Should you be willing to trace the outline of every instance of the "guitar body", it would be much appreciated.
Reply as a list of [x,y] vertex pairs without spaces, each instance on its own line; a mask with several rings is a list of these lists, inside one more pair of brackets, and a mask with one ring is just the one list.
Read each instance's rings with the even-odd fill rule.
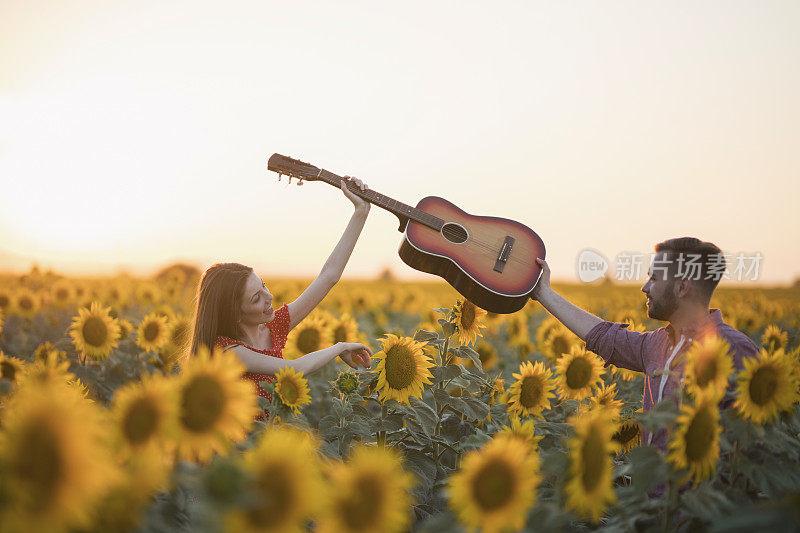
[[400,258],[412,268],[442,277],[466,298],[479,307],[495,313],[513,313],[524,307],[541,273],[541,269],[535,262],[536,257],[545,258],[545,247],[541,238],[530,228],[511,219],[470,215],[443,198],[430,196],[421,199],[415,208],[444,220],[446,224],[440,232],[412,220],[407,223],[399,249]]

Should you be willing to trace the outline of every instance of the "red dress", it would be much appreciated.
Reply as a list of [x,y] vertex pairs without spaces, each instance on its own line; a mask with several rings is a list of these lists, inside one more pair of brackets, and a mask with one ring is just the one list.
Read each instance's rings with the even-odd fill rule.
[[[290,320],[288,306],[285,304],[276,311],[272,321],[265,323],[270,330],[273,347],[269,349],[261,350],[255,348],[247,345],[237,340],[224,336],[218,336],[215,341],[215,346],[225,349],[230,346],[241,345],[246,347],[256,352],[272,357],[283,358],[282,352],[287,340],[287,336],[289,332]],[[259,381],[267,381],[274,384],[275,379],[274,375],[246,372],[242,378],[251,381],[255,384],[259,396],[266,398],[268,402],[272,402],[272,395],[268,393],[259,385]],[[263,416],[260,414],[256,416],[256,420],[264,420]]]

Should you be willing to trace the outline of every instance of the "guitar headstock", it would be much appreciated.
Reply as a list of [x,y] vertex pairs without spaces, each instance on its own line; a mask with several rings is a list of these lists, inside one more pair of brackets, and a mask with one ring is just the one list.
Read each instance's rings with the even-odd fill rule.
[[305,162],[275,153],[268,159],[268,170],[276,172],[280,175],[287,175],[290,179],[293,177],[302,180],[320,180],[321,169],[315,166]]

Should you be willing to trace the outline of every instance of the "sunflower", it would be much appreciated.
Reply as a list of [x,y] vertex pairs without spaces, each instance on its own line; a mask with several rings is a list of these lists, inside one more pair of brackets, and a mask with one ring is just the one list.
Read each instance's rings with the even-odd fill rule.
[[703,479],[711,477],[715,469],[715,464],[719,455],[719,436],[721,429],[719,422],[720,416],[716,397],[703,395],[697,398],[695,406],[681,405],[681,412],[676,421],[678,426],[669,445],[669,451],[667,459],[674,464],[677,469],[685,468],[689,469],[684,481],[690,477],[694,477],[695,486]]
[[788,342],[788,333],[782,330],[776,325],[768,325],[765,330],[761,338],[761,341],[764,347],[771,351],[775,351],[779,349],[786,349]]
[[579,339],[569,330],[565,327],[560,325],[551,329],[541,348],[541,352],[555,362],[559,361],[563,355],[571,353],[573,347],[579,346]]
[[82,351],[84,355],[94,359],[106,359],[112,349],[116,347],[119,334],[119,328],[118,321],[110,316],[110,308],[104,308],[97,302],[93,302],[90,309],[79,308],[79,316],[73,319],[70,333],[77,349]]
[[461,344],[466,345],[475,343],[476,339],[482,335],[480,330],[486,327],[480,319],[486,315],[486,311],[478,307],[468,300],[458,300],[453,309],[453,319],[457,328],[457,339]]
[[508,406],[509,410],[523,416],[541,416],[543,409],[550,409],[550,398],[554,396],[553,392],[556,386],[550,370],[546,368],[542,362],[533,363],[525,361],[520,364],[519,373],[511,374],[517,380],[508,390]]
[[521,311],[509,316],[506,321],[506,331],[509,339],[508,342],[510,346],[516,346],[528,342],[528,319],[526,313]]
[[612,419],[618,419],[620,415],[620,410],[623,406],[623,402],[617,398],[617,392],[616,383],[607,384],[602,382],[591,398],[591,407],[607,409],[610,414]]
[[538,458],[536,454],[531,452],[530,447],[518,439],[505,437],[495,437],[480,450],[472,451],[466,454],[459,471],[451,475],[448,485],[450,506],[462,523],[471,528],[478,528],[487,533],[509,530],[519,530],[523,528],[528,510],[535,504],[537,488],[540,481]]
[[169,331],[166,317],[157,314],[154,312],[145,316],[140,323],[137,330],[137,344],[146,351],[157,351],[165,345],[169,340]]
[[639,424],[635,419],[631,418],[622,421],[612,437],[614,441],[620,445],[620,453],[629,451],[640,444],[641,436],[641,429]]
[[617,500],[613,488],[612,460],[610,456],[620,448],[619,444],[611,439],[617,428],[606,410],[593,410],[571,418],[570,423],[574,428],[575,436],[569,440],[569,454],[571,458],[568,481],[565,486],[566,497],[566,507],[585,517],[591,517],[596,523],[608,504],[612,504]]
[[0,334],[2,334],[3,327],[4,323],[4,312],[2,308],[0,308]]
[[161,292],[158,286],[150,282],[142,282],[137,284],[134,291],[136,300],[139,304],[145,307],[151,307],[161,300]]
[[728,380],[733,369],[733,362],[730,352],[730,345],[722,338],[715,336],[709,336],[699,342],[693,343],[686,354],[686,363],[684,372],[686,389],[694,396],[701,394],[710,394],[720,400],[724,395],[728,385]]
[[135,329],[135,326],[129,321],[125,319],[119,318],[118,322],[120,329],[120,340],[126,339]]
[[603,369],[603,364],[598,356],[580,346],[575,346],[569,354],[565,354],[557,364],[558,376],[557,375],[559,393],[563,399],[571,398],[579,401],[592,395],[592,391],[598,386]]
[[45,355],[44,359],[36,360],[29,364],[25,365],[22,375],[17,375],[17,379],[26,382],[30,382],[39,384],[45,387],[49,385],[67,383],[74,381],[76,377],[68,371],[70,365],[69,361],[60,359],[56,351],[50,351]]
[[629,382],[634,380],[643,374],[642,373],[619,367],[612,364],[608,366],[611,375],[615,375],[624,381]]
[[378,360],[376,370],[379,374],[376,387],[380,390],[379,398],[383,401],[391,398],[408,405],[410,396],[421,397],[423,390],[424,384],[431,384],[432,373],[429,369],[435,365],[423,351],[424,344],[407,337],[399,337],[388,333],[381,341],[384,348],[373,356]]
[[40,296],[26,288],[22,288],[17,291],[14,297],[14,310],[21,316],[31,318],[38,312],[41,306]]
[[0,349],[0,378],[8,380],[13,383],[22,376],[26,369],[26,362],[16,357],[5,355]]
[[501,430],[497,433],[497,436],[503,436],[518,439],[526,444],[532,450],[536,450],[538,444],[543,438],[543,436],[538,436],[534,434],[535,427],[533,419],[529,419],[522,423],[518,415],[512,414],[509,418],[511,426],[502,426]]
[[543,347],[545,342],[549,336],[550,332],[562,325],[560,321],[551,315],[548,315],[542,322],[537,329],[536,336],[536,346],[540,348]]
[[757,424],[763,424],[776,418],[779,412],[790,408],[794,401],[799,385],[798,378],[791,362],[782,349],[771,353],[766,349],[762,349],[756,357],[749,357],[744,359],[744,369],[739,372],[737,388],[738,396],[734,405],[743,417]]
[[309,353],[323,349],[326,343],[331,338],[330,330],[319,317],[308,317],[289,333],[286,344],[284,355],[286,359],[295,359]]
[[58,532],[87,525],[95,504],[108,486],[117,478],[117,472],[106,446],[102,411],[65,384],[55,383],[44,386],[34,383],[27,383],[19,388],[4,414],[0,443],[0,499],[3,503],[3,511],[0,515],[0,531],[39,531]]
[[34,352],[34,361],[43,361],[47,360],[49,353],[54,352],[57,359],[66,359],[66,351],[58,350],[51,342],[47,341],[38,345]]
[[339,317],[331,326],[331,332],[332,336],[331,340],[333,344],[340,342],[364,342],[367,340],[364,335],[360,333],[358,323],[350,314],[346,313]]
[[116,308],[121,308],[126,306],[130,300],[130,290],[126,284],[121,282],[111,282],[104,290],[102,295],[103,301],[111,305]]
[[324,489],[317,452],[317,441],[312,435],[301,430],[285,426],[269,427],[254,447],[243,454],[243,465],[250,478],[247,492],[255,495],[244,508],[234,510],[225,517],[225,530],[236,533],[259,532],[276,532],[303,531],[304,522],[318,510]]
[[122,386],[115,393],[111,410],[115,434],[124,456],[131,457],[150,450],[170,450],[176,435],[178,412],[178,393],[173,380],[155,376],[146,376],[140,381],[132,382]]
[[75,298],[75,291],[72,283],[64,279],[62,279],[57,281],[51,286],[49,291],[52,304],[56,307],[64,307],[72,303]]
[[392,449],[359,445],[354,449],[347,463],[333,462],[328,470],[328,478],[331,486],[336,488],[329,495],[319,520],[319,532],[324,533],[353,533],[377,531],[391,533],[406,531],[410,523],[412,500],[409,492],[415,484],[413,476],[404,470],[400,456]]
[[[484,341],[478,341],[475,346],[475,350],[478,354],[481,362],[482,368],[486,371],[490,370],[496,366],[499,358],[498,351],[491,343]],[[468,359],[465,361],[468,366],[472,365],[472,360]]]
[[337,379],[332,384],[337,391],[345,395],[357,392],[359,385],[358,375],[354,372],[344,371],[346,372],[339,372]]
[[163,369],[169,372],[180,360],[184,355],[189,345],[192,325],[190,319],[182,314],[177,314],[172,320],[168,322],[168,336],[167,343],[159,350],[159,354]]
[[274,389],[282,403],[293,411],[294,415],[298,416],[303,406],[311,403],[311,398],[309,394],[309,389],[307,381],[303,376],[303,371],[298,371],[293,367],[284,367],[275,374],[276,379]]
[[13,293],[9,290],[5,288],[0,287],[0,310],[1,310],[8,314],[12,311],[13,297]]
[[241,379],[245,369],[233,352],[215,348],[213,354],[206,346],[201,346],[197,354],[188,360],[181,370],[178,386],[180,403],[178,453],[183,458],[205,462],[216,452],[228,451],[232,440],[243,440],[258,411],[254,386],[251,382]]

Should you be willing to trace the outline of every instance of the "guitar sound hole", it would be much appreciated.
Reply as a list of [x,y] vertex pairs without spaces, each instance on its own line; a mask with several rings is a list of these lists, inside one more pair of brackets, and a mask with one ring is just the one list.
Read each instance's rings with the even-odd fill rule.
[[464,243],[468,238],[468,233],[464,227],[455,223],[446,223],[442,228],[441,232],[448,241],[458,244]]

